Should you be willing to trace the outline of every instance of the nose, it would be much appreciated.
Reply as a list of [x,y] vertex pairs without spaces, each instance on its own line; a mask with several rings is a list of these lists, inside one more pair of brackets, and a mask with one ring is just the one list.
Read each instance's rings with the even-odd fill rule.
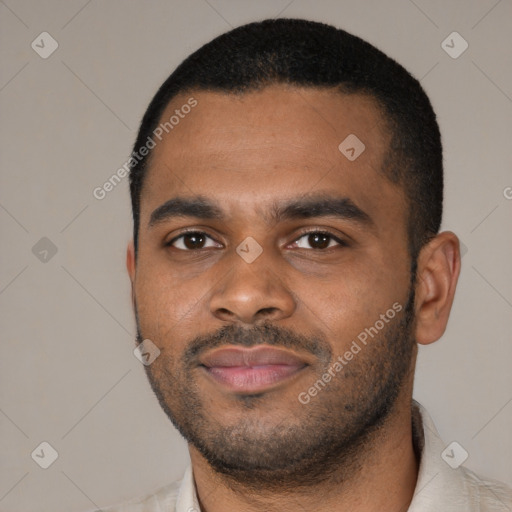
[[217,318],[223,321],[242,324],[252,324],[265,321],[277,321],[291,316],[295,310],[296,304],[294,297],[279,275],[277,265],[272,265],[271,256],[263,252],[254,262],[248,263],[235,253],[232,255],[233,260],[230,270],[217,286],[211,297],[210,306],[211,313]]

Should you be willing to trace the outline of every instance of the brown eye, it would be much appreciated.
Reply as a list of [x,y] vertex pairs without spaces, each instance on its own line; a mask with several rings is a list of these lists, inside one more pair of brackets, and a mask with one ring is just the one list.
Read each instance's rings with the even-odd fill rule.
[[315,232],[305,233],[294,242],[295,247],[303,249],[308,249],[321,250],[337,246],[345,246],[346,244],[333,235],[327,232],[313,231]]
[[313,248],[320,249],[324,249],[328,247],[331,239],[331,237],[327,235],[320,233],[313,233],[315,234],[310,234],[308,237],[308,242]]
[[[189,251],[198,250],[211,247],[218,247],[218,244],[212,240],[209,236],[202,232],[189,232],[181,235],[173,239],[168,245],[176,248],[180,250]],[[209,242],[210,240],[210,245],[205,245]]]

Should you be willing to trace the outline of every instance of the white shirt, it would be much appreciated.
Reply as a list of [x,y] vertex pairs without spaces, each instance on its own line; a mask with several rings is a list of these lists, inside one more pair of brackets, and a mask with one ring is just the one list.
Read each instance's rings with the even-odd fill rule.
[[[464,454],[458,446],[447,447],[441,439],[427,411],[418,403],[413,400],[413,430],[416,446],[421,455],[419,471],[414,496],[407,512],[512,512],[512,489],[497,481],[481,478],[461,465],[456,466]],[[102,510],[106,512],[201,512],[197,499],[192,469],[189,465],[182,480],[162,488],[155,493],[138,500]],[[441,455],[444,451],[444,460]]]

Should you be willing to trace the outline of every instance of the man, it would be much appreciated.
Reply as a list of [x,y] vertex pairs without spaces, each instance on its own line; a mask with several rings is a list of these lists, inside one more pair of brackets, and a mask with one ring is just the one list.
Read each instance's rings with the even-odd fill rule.
[[452,232],[440,232],[443,189],[442,148],[435,114],[420,84],[398,64],[361,39],[327,25],[300,20],[277,19],[242,26],[213,40],[186,59],[160,88],[144,116],[133,152],[130,180],[135,234],[127,254],[139,343],[146,358],[146,374],[163,409],[189,444],[191,464],[183,479],[150,496],[111,510],[134,511],[379,511],[444,512],[512,510],[512,493],[504,485],[481,479],[461,466],[454,470],[440,457],[445,447],[425,410],[411,399],[417,346],[439,340],[447,324],[460,269],[459,241]]

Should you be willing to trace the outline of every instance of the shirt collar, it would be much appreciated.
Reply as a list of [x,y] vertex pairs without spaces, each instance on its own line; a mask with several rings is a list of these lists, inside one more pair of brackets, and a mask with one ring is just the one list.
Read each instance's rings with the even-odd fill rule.
[[193,476],[192,466],[190,464],[186,470],[181,484],[176,503],[176,512],[201,512],[198,502],[194,479]]
[[[423,440],[418,476],[414,494],[408,512],[437,512],[441,510],[448,512],[458,512],[462,510],[469,512],[476,510],[472,507],[466,487],[467,476],[462,467],[454,469],[442,458],[442,453],[446,448],[429,414],[421,404],[413,400],[413,434],[418,434],[420,427],[422,431],[419,435]],[[422,423],[417,422],[419,417]]]

